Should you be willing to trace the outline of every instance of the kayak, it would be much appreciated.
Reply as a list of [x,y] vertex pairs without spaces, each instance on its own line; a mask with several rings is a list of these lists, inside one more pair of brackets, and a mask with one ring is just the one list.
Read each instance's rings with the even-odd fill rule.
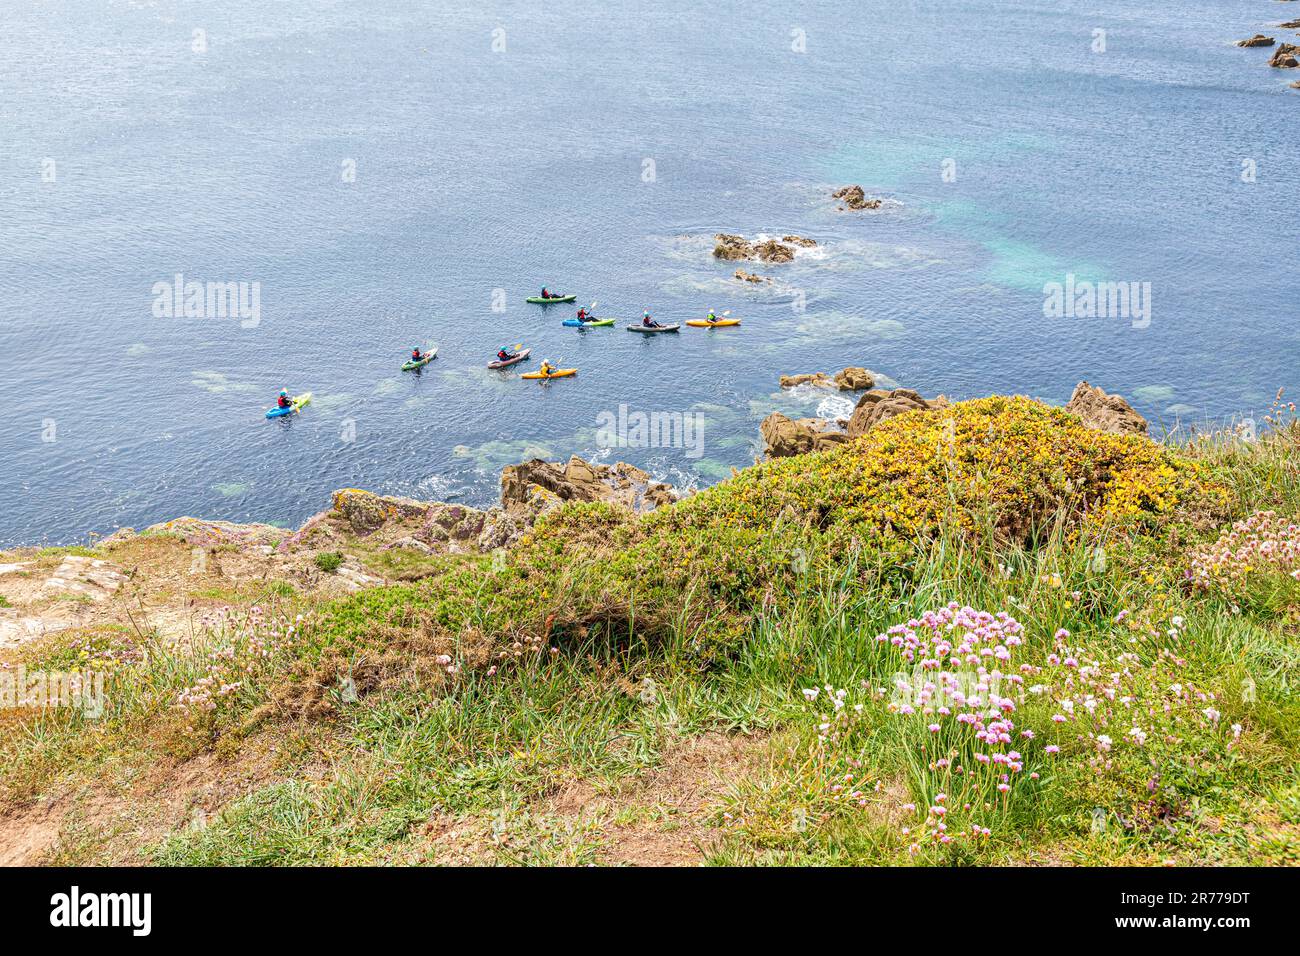
[[312,396],[312,392],[308,392],[301,395],[294,397],[290,406],[284,408],[276,407],[266,411],[265,416],[268,419],[276,418],[296,413],[303,407],[310,403]]
[[549,298],[543,298],[539,296],[529,297],[525,300],[529,303],[543,304],[571,302],[576,300],[576,294],[571,294],[560,296],[553,296]]
[[487,363],[487,368],[492,369],[501,369],[528,359],[531,349],[524,349],[512,358],[504,361],[495,361]]
[[580,327],[584,328],[591,327],[601,327],[612,326],[616,320],[612,318],[599,319],[588,321],[584,321],[573,318],[563,320],[562,325],[569,327]]
[[626,326],[628,331],[650,334],[651,333],[674,332],[678,331],[680,327],[679,323],[670,325],[655,327],[648,327],[637,325]]
[[686,325],[692,327],[710,328],[738,326],[742,323],[740,319],[720,319],[711,322],[705,319],[687,320]]
[[520,376],[521,379],[545,379],[569,377],[575,375],[578,370],[574,368],[556,369],[549,374],[545,374],[540,371],[525,373]]
[[436,349],[425,355],[424,358],[418,361],[408,361],[401,367],[403,371],[407,371],[420,368],[428,364],[432,359],[436,357]]

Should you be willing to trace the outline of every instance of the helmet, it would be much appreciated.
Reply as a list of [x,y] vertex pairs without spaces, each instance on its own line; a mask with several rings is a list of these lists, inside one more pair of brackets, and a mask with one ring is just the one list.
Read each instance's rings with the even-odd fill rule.
[[649,311],[644,311],[643,313],[643,317],[649,317],[650,315]]
[[279,394],[282,396],[287,396],[288,394],[287,389],[282,389]]

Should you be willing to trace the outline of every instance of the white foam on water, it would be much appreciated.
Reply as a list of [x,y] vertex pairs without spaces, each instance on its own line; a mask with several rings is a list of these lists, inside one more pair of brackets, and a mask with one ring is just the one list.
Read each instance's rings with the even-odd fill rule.
[[850,417],[855,407],[855,401],[842,395],[834,395],[824,398],[818,405],[816,411],[816,417],[829,421],[833,421]]

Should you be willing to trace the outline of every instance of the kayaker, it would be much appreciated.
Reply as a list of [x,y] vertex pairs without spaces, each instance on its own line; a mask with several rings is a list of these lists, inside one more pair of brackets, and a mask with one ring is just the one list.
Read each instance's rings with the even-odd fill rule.
[[706,317],[706,321],[713,323],[717,321],[714,311],[710,310]]
[[411,360],[414,362],[419,362],[423,360],[424,356],[421,352],[420,348],[418,346],[412,349]]
[[549,362],[549,360],[545,360],[541,363],[540,370],[541,374],[546,377],[550,376],[554,368]]
[[546,287],[543,287],[541,291],[541,298],[548,299],[558,297],[558,294],[553,295]]
[[287,390],[282,389],[278,395],[277,404],[278,408],[286,408],[291,407],[292,401],[289,396]]
[[651,328],[656,328],[660,327],[658,323],[652,319],[649,311],[644,311],[642,322],[644,327]]
[[517,356],[503,348],[498,350],[497,359],[502,362],[509,361]]
[[593,320],[595,317],[584,308],[580,308],[577,313],[577,319],[582,322]]

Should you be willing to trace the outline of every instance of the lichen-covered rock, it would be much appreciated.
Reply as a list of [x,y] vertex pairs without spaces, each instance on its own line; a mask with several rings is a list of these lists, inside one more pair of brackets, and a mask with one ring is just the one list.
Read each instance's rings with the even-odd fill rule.
[[653,481],[649,474],[625,462],[619,462],[611,466],[593,464],[573,455],[567,463],[561,464],[536,459],[504,468],[501,480],[501,506],[508,512],[516,513],[536,508],[534,487],[560,502],[587,502],[602,501],[629,508],[637,512],[647,511],[676,500],[676,493],[669,485]]
[[412,499],[382,496],[360,489],[349,488],[335,491],[332,498],[334,515],[348,525],[353,532],[359,535],[367,535],[393,521],[411,518],[423,518],[430,505]]
[[225,546],[246,547],[276,544],[289,533],[283,528],[261,523],[239,524],[226,521],[213,521],[186,516],[149,526],[138,534],[133,528],[121,528],[99,542],[100,546],[107,548],[139,536],[167,535],[178,538],[195,547],[216,547]]
[[1131,434],[1148,435],[1148,425],[1147,420],[1134,410],[1125,399],[1116,394],[1109,394],[1085,381],[1080,381],[1076,387],[1064,410],[1078,416],[1086,426],[1095,430],[1116,434]]
[[793,420],[781,413],[775,412],[765,418],[760,425],[760,432],[764,442],[766,458],[781,458],[827,450],[846,441],[847,437],[844,433],[834,430],[834,425],[819,419],[805,419]]

